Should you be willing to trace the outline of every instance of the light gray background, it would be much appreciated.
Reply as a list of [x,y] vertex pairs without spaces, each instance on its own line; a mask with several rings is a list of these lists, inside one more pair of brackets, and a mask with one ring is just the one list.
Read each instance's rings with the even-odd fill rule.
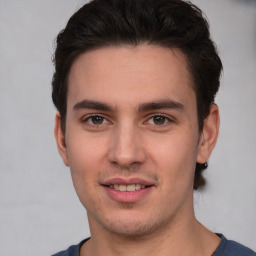
[[[63,165],[56,149],[53,133],[55,111],[51,101],[51,78],[53,71],[51,61],[55,36],[65,25],[69,17],[85,1],[73,0],[14,0],[10,1],[0,0],[0,161],[1,165],[0,178],[0,255],[9,256],[49,255],[83,239],[89,235],[86,213],[76,197],[70,177],[69,169]],[[210,161],[210,166],[206,173],[208,184],[206,191],[195,193],[195,206],[198,219],[215,232],[221,232],[229,238],[237,240],[256,250],[256,136],[256,4],[251,0],[193,0],[206,13],[211,25],[212,36],[217,44],[224,66],[225,71],[222,80],[222,85],[217,101],[221,111],[221,125],[219,141]]]

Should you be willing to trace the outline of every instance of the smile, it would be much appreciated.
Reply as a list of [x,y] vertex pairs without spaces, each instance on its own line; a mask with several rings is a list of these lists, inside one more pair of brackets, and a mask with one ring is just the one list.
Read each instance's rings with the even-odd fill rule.
[[144,189],[146,186],[142,184],[135,184],[123,185],[115,184],[111,184],[108,186],[112,189],[123,192],[133,192],[139,190]]

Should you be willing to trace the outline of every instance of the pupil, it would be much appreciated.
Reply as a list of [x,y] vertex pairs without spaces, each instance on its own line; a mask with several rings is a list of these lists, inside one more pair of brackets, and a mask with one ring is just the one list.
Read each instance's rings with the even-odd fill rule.
[[154,119],[154,123],[159,125],[164,124],[165,120],[165,117],[159,116],[155,116]]
[[102,124],[103,122],[103,118],[99,116],[93,116],[92,119],[93,124]]

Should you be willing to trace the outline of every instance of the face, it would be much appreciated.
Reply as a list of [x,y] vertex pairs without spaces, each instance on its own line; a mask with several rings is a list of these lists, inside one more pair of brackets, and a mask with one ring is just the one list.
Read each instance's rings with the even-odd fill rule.
[[74,186],[81,202],[87,210],[92,233],[98,229],[125,235],[138,235],[147,234],[173,224],[181,219],[189,219],[193,214],[193,205],[192,201],[194,172],[196,161],[206,161],[209,154],[205,157],[200,148],[204,144],[198,131],[196,97],[191,81],[191,77],[187,69],[186,60],[181,52],[156,46],[143,45],[135,47],[111,47],[94,50],[81,55],[73,64],[69,75],[67,105],[66,128],[65,135],[61,132],[60,123],[60,118],[57,114],[55,133],[59,151],[65,164],[70,166]]

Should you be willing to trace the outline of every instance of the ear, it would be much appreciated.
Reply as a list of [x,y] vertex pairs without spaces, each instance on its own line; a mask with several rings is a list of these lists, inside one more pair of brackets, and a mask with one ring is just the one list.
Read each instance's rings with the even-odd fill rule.
[[65,140],[65,136],[62,130],[61,125],[61,117],[59,113],[60,112],[57,112],[55,118],[55,127],[54,131],[56,143],[57,145],[58,151],[63,160],[64,163],[67,167],[69,165],[69,161],[68,161],[66,145]]
[[215,104],[211,104],[210,108],[210,112],[208,116],[204,121],[203,128],[202,130],[198,148],[197,162],[202,164],[206,162],[209,158],[213,149],[214,149],[215,145],[217,141],[219,130],[219,121],[220,123],[219,116],[219,110],[217,105]]

